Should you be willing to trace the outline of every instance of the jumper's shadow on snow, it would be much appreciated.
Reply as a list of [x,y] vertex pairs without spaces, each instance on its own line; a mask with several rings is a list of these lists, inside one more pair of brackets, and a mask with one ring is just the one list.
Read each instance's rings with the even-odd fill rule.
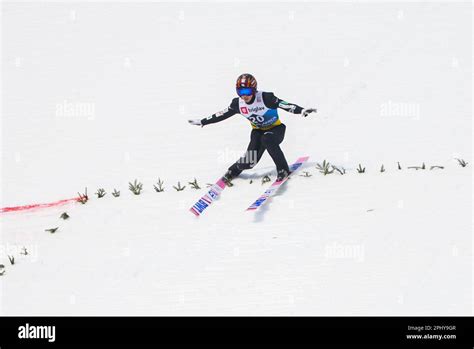
[[250,180],[257,180],[261,179],[266,176],[276,176],[276,172],[273,170],[268,170],[264,172],[262,171],[261,171],[258,173],[247,174],[243,173],[239,176],[241,179]]
[[[251,173],[248,173],[244,172],[239,175],[239,178],[246,180],[256,180],[261,179],[266,176],[270,176],[273,180],[276,178],[276,171],[274,166],[268,166],[259,169]],[[298,170],[300,171],[304,169],[311,168],[315,167],[317,164],[317,162],[309,162],[309,161],[302,165],[302,167]]]

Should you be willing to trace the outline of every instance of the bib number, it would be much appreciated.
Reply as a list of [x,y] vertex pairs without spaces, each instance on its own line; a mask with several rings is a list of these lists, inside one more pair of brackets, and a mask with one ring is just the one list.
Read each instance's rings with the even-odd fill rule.
[[255,117],[253,116],[249,116],[248,118],[251,122],[255,124],[256,122],[260,123],[264,122],[265,119],[264,116],[259,115]]

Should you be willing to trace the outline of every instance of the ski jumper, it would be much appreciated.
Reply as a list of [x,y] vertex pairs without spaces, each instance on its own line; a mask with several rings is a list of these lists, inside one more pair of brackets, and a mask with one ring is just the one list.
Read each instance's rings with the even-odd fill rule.
[[233,177],[237,176],[244,170],[252,168],[256,165],[261,158],[266,149],[277,167],[277,171],[284,170],[289,171],[288,163],[280,147],[280,143],[284,140],[286,126],[280,121],[278,113],[278,108],[296,114],[301,114],[303,108],[295,104],[292,104],[280,99],[270,92],[257,91],[252,100],[247,104],[242,98],[238,97],[234,98],[229,107],[206,118],[201,120],[202,126],[222,121],[236,114],[240,114],[246,118],[250,123],[252,127],[249,144],[246,153],[229,168]]

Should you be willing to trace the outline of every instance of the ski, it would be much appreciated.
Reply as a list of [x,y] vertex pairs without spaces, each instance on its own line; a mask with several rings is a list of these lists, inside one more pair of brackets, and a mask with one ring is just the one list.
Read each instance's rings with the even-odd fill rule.
[[[246,211],[255,211],[265,203],[270,197],[274,195],[281,186],[283,184],[288,180],[289,176],[280,181],[275,181],[257,200],[246,209]],[[306,157],[301,157],[297,159],[295,163],[290,166],[290,172],[291,172],[290,176],[301,167],[302,164],[308,160],[309,156],[304,156]]]
[[205,195],[200,198],[190,209],[191,212],[198,217],[202,214],[205,209],[214,201],[218,198],[223,189],[226,187],[226,183],[224,181],[221,177],[216,183],[212,185]]

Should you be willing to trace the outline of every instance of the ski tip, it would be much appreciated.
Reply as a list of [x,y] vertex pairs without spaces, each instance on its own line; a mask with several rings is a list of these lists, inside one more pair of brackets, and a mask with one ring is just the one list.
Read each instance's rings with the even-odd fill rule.
[[304,157],[299,157],[296,162],[298,163],[299,162],[304,162],[308,160],[309,158],[309,156],[302,156]]
[[195,211],[194,208],[190,208],[189,211],[195,215],[197,217],[201,216],[200,215],[197,211],[196,213],[196,209]]

